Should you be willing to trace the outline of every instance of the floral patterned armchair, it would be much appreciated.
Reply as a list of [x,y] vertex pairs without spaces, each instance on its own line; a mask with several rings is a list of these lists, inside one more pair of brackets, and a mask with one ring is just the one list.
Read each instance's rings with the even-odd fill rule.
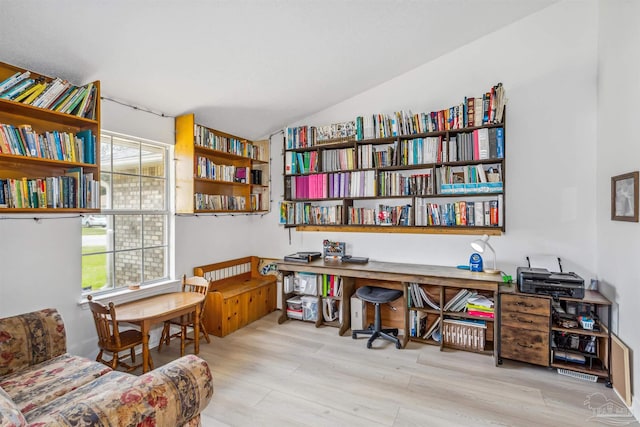
[[188,355],[138,377],[113,370],[100,363],[66,353],[66,335],[62,318],[55,309],[47,309],[16,316],[0,319],[0,426],[173,426],[200,426],[200,413],[209,403],[213,394],[213,380],[207,363],[195,355]]

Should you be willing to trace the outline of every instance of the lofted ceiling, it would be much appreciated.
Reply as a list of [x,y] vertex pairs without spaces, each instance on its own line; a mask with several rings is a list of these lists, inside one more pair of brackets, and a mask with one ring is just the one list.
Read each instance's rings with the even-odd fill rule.
[[437,58],[442,55],[552,4],[558,0],[214,0],[207,1],[169,0],[24,0],[20,1],[0,0],[0,60],[52,76],[59,76],[78,84],[100,79],[103,96],[168,115],[195,112],[198,123],[252,139],[265,136],[299,119],[342,101]]

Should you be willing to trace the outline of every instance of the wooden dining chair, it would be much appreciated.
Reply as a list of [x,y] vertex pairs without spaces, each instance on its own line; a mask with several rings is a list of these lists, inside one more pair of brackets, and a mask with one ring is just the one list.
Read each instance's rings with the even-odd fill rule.
[[[195,313],[190,313],[165,321],[161,338],[158,347],[160,353],[163,343],[169,346],[171,338],[181,338],[181,356],[185,355],[185,346],[193,342],[194,338],[187,336],[188,328],[194,328]],[[200,308],[200,320],[199,324],[200,332],[208,343],[210,343],[210,338],[203,321],[204,310],[210,285],[209,281],[203,277],[197,276],[186,278],[186,275],[183,275],[182,282],[182,292],[195,292],[203,294],[205,297],[202,302]],[[179,331],[171,335],[171,325],[175,325],[180,327]]]
[[[99,352],[95,360],[110,367],[115,370],[119,364],[125,368],[128,373],[142,366],[142,363],[135,365],[135,346],[143,344],[143,337],[140,331],[132,329],[120,331],[116,315],[116,310],[112,301],[108,306],[96,301],[92,301],[92,296],[88,295],[88,303],[93,315],[94,320],[98,336],[98,342]],[[118,353],[130,350],[131,365],[122,361]],[[111,360],[106,360],[102,357],[105,351],[112,354]],[[149,365],[153,370],[153,362],[149,355]]]

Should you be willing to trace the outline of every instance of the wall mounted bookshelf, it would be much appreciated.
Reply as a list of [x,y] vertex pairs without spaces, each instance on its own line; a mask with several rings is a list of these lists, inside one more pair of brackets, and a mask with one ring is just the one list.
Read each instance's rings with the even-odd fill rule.
[[[8,213],[19,213],[98,212],[100,208],[100,82],[96,81],[83,86],[76,86],[60,78],[54,78],[5,63],[0,63],[0,137],[0,211]],[[12,77],[22,80],[13,84],[9,82]]]
[[176,117],[176,143],[175,147],[176,165],[176,213],[224,213],[228,212],[251,213],[267,213],[270,209],[270,148],[269,141],[250,141],[246,139],[197,124],[193,113]]
[[[373,116],[376,138],[364,138],[360,130],[359,117],[355,122],[356,133],[350,137],[320,142],[314,140],[314,129],[310,127],[287,129],[284,140],[284,196],[280,208],[280,222],[286,227],[293,227],[300,231],[329,231],[397,233],[499,235],[505,232],[505,121],[503,113],[498,120],[478,124],[464,121],[465,125],[443,130],[422,132],[419,125],[411,126],[391,137],[387,136]],[[399,115],[396,122],[403,121]]]

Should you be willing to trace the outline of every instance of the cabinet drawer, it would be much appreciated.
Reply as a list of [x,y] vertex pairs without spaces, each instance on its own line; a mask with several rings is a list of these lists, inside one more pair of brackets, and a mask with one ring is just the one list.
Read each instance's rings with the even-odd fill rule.
[[550,300],[547,298],[534,297],[510,294],[501,294],[501,311],[525,313],[550,317]]
[[543,332],[548,333],[549,331],[549,318],[550,317],[512,311],[503,311],[501,313],[501,327],[510,327]]
[[549,332],[544,332],[532,331],[519,328],[505,326],[501,328],[501,334],[500,357],[521,361],[544,366],[549,366]]

